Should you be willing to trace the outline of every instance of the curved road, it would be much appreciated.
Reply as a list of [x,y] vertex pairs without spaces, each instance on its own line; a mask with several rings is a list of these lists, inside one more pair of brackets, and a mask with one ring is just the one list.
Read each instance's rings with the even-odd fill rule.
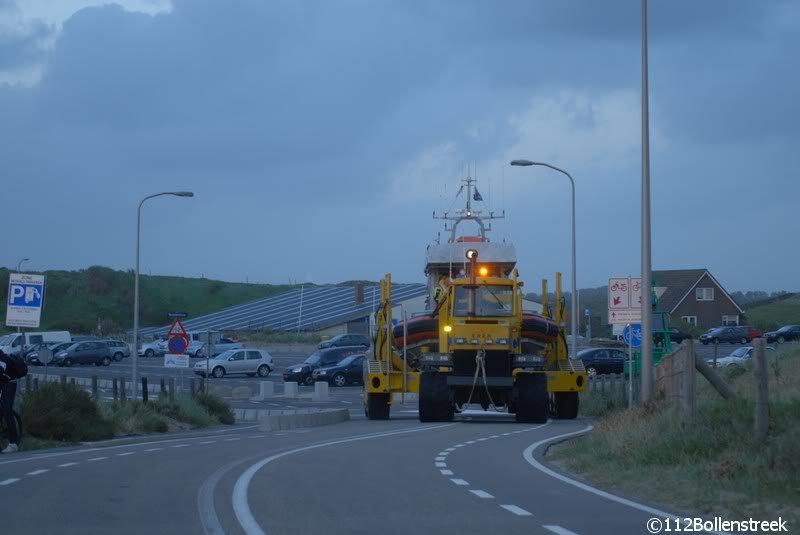
[[3,533],[72,534],[125,534],[396,533],[560,533],[646,533],[645,521],[665,512],[608,495],[565,478],[538,462],[545,443],[562,435],[588,431],[587,421],[552,421],[542,426],[516,424],[506,415],[478,414],[452,424],[420,424],[414,414],[402,414],[387,422],[350,421],[344,424],[290,432],[261,432],[253,426],[107,442],[99,446],[0,456],[0,516]]

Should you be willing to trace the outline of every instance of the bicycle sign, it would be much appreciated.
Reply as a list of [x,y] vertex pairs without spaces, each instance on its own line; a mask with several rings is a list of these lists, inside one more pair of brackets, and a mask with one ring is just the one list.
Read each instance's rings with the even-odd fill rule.
[[633,323],[626,326],[623,332],[623,339],[625,343],[630,345],[635,348],[640,347],[642,342],[642,331],[641,324],[637,323]]
[[608,306],[609,310],[618,310],[630,308],[630,278],[609,278],[608,293]]
[[625,325],[629,323],[637,323],[641,321],[641,303],[642,297],[641,278],[620,277],[618,278],[610,278],[608,285],[608,323],[614,325]]

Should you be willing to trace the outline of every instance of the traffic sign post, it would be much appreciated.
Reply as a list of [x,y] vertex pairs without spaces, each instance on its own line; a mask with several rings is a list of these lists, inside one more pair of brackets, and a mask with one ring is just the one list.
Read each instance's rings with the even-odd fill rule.
[[633,347],[640,347],[642,342],[642,333],[641,324],[637,323],[633,324],[628,323],[623,332],[623,338],[628,344],[628,372],[629,377],[628,390],[628,404],[629,408],[633,408]]
[[610,278],[608,285],[608,323],[612,325],[624,325],[641,322],[641,278],[620,277],[618,278]]
[[44,301],[45,279],[44,275],[38,275],[11,273],[9,278],[6,325],[12,327],[21,327],[36,328],[40,326],[42,306]]
[[180,317],[175,317],[171,326],[167,334],[168,338],[168,345],[167,343],[168,352],[164,357],[164,366],[168,368],[189,368],[189,356],[184,353],[189,344],[188,334],[182,324]]

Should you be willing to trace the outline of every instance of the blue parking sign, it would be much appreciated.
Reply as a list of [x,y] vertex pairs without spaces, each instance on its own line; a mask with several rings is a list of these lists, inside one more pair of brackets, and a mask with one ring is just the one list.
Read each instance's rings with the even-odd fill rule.
[[41,307],[43,292],[43,284],[15,283],[11,283],[8,296],[8,304],[12,306],[18,306],[36,308]]

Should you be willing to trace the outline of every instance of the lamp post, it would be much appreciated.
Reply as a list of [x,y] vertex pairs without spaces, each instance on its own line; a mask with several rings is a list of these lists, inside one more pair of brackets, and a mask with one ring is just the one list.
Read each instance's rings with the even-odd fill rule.
[[22,264],[30,260],[29,258],[23,258],[18,261],[16,271],[19,272],[20,272]]
[[142,206],[145,201],[156,197],[168,195],[182,197],[193,197],[195,193],[183,191],[181,192],[162,192],[148,196],[141,200],[138,206],[137,215],[136,249],[135,272],[134,303],[133,352],[132,381],[132,395],[134,400],[137,400],[138,390],[137,386],[138,362],[138,341],[139,319],[139,284],[140,262],[140,234],[141,212]]
[[652,292],[650,206],[649,132],[649,110],[647,24],[647,0],[642,0],[642,33],[641,54],[642,84],[641,107],[641,136],[642,140],[641,169],[641,194],[642,198],[641,219],[641,259],[642,299],[641,308],[642,330],[645,334],[642,339],[641,354],[641,402],[647,402],[652,395],[653,383],[652,352],[653,348],[652,327]]
[[577,348],[577,338],[578,334],[577,330],[578,292],[576,281],[576,221],[575,198],[575,185],[573,177],[566,171],[562,169],[547,163],[530,161],[531,160],[514,160],[509,163],[513,166],[543,166],[559,172],[563,174],[570,180],[571,186],[572,229],[571,280],[571,310],[570,314],[571,332],[573,336],[573,342],[570,357],[575,359]]

